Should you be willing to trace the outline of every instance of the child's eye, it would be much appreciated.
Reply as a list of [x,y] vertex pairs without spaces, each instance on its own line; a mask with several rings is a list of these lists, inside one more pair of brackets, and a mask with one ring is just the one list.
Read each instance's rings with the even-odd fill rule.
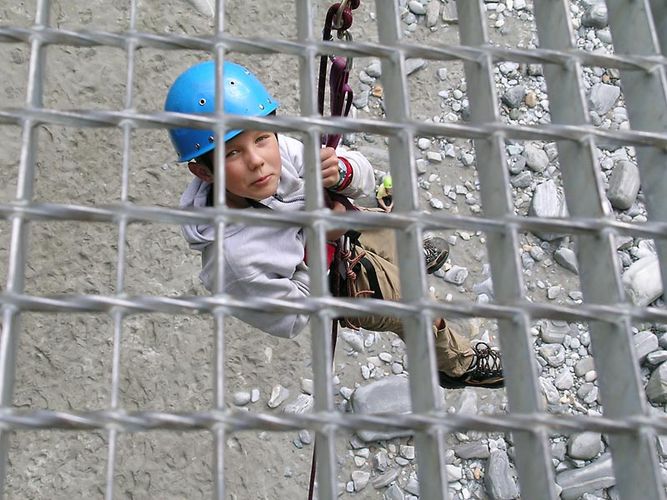
[[270,136],[270,134],[265,134],[258,137],[257,142],[259,142],[268,139]]
[[236,156],[238,154],[238,150],[233,150],[226,152],[226,158],[231,158],[229,157]]

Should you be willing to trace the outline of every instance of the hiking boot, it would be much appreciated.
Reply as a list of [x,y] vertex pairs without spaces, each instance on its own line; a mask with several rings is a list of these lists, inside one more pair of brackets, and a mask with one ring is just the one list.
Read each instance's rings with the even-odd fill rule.
[[425,256],[426,266],[426,270],[428,274],[432,274],[441,268],[446,261],[449,255],[449,245],[447,241],[440,237],[429,237],[424,239],[423,244],[423,248]]
[[444,388],[480,387],[491,388],[499,388],[504,386],[504,380],[501,355],[499,351],[491,348],[486,342],[480,342],[473,346],[474,357],[468,370],[461,377],[452,377],[443,372],[439,372],[440,385]]

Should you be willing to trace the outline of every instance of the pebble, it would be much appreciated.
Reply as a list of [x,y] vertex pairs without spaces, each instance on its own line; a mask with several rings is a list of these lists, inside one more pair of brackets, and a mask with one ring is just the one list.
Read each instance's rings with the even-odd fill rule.
[[272,388],[270,398],[267,404],[270,408],[275,408],[281,405],[289,396],[289,390],[281,385],[277,385]]
[[636,334],[633,339],[635,347],[635,352],[638,360],[641,364],[649,354],[659,349],[658,337],[651,331],[645,330],[647,331],[641,331]]
[[392,484],[386,491],[383,496],[383,500],[405,500],[405,496],[403,492],[397,484]]
[[657,255],[649,255],[634,262],[631,266],[626,269],[622,276],[622,282],[626,293],[634,305],[644,307],[651,303],[663,294],[663,287],[660,274],[660,266]]
[[523,102],[524,97],[526,93],[525,87],[518,85],[509,89],[502,95],[501,99],[503,103],[511,109],[519,108]]
[[417,147],[421,150],[428,150],[431,146],[431,140],[426,138],[419,138],[417,142]]
[[547,153],[541,148],[531,143],[526,145],[522,154],[526,159],[526,165],[532,170],[536,172],[543,172],[547,167],[549,163],[549,159]]
[[234,405],[239,406],[244,406],[251,402],[251,395],[249,392],[245,391],[238,391],[233,394],[233,401]]
[[445,281],[458,285],[462,285],[468,277],[469,273],[467,268],[461,266],[453,265],[445,274]]
[[363,490],[368,485],[370,478],[370,474],[369,472],[357,470],[352,472],[351,477],[354,487],[353,491],[358,492]]
[[412,0],[408,2],[408,7],[413,14],[418,15],[425,15],[426,13],[426,9],[425,7],[420,1],[416,0]]
[[442,18],[443,22],[448,23],[454,23],[458,21],[458,15],[455,1],[448,1],[444,3],[442,13]]
[[397,479],[399,475],[399,469],[392,469],[376,477],[371,481],[374,488],[379,489],[386,487]]
[[606,5],[604,2],[594,2],[586,11],[581,21],[582,25],[586,27],[599,28],[603,28],[607,26],[608,22],[608,13]]
[[597,83],[591,88],[590,97],[591,109],[601,116],[605,114],[612,109],[620,95],[620,88],[616,86],[602,83]]
[[310,412],[314,405],[314,399],[312,395],[302,393],[297,396],[295,400],[284,407],[283,412],[287,414],[293,414],[298,415]]
[[574,251],[566,247],[559,247],[554,253],[554,261],[564,268],[574,273],[574,274],[578,274],[578,265],[576,255]]
[[657,404],[662,404],[667,403],[667,363],[663,363],[654,370],[649,379],[646,389],[647,396],[649,400]]
[[568,369],[562,369],[558,374],[555,379],[554,383],[555,387],[561,390],[568,390],[572,388],[574,384],[574,379],[572,375]]
[[557,320],[546,320],[541,324],[540,331],[542,340],[547,343],[563,344],[566,336],[571,334],[572,330],[568,322]]
[[588,372],[594,369],[594,361],[593,357],[586,357],[577,362],[575,366],[575,374],[580,377],[584,376]]
[[484,480],[488,493],[492,499],[499,500],[505,500],[514,499],[519,496],[519,490],[510,469],[509,460],[507,453],[501,450],[492,451],[488,460],[486,472]]
[[425,11],[426,18],[425,23],[426,27],[431,28],[437,25],[438,19],[440,15],[440,9],[441,3],[438,1],[429,1],[426,7],[426,13]]
[[411,75],[426,65],[426,60],[419,58],[415,58],[411,59],[406,59],[406,71],[407,75]]
[[584,493],[608,488],[616,483],[612,468],[611,455],[605,454],[592,463],[584,467],[563,471],[556,475],[556,482],[562,489],[560,496],[564,500],[576,500],[581,497]]
[[636,200],[640,187],[640,176],[638,168],[632,162],[625,160],[616,163],[609,179],[609,185],[606,195],[612,206],[620,210],[625,210],[630,208]]
[[[552,217],[562,217],[566,216],[567,212],[564,201],[559,193],[554,181],[550,179],[537,185],[534,192],[529,211],[530,215],[547,218]],[[562,234],[540,232],[536,230],[535,234],[542,239],[546,241],[552,241],[563,237]]]
[[602,445],[601,434],[596,432],[583,432],[570,436],[568,441],[567,448],[568,455],[572,458],[583,460],[590,460],[597,456],[602,450]]

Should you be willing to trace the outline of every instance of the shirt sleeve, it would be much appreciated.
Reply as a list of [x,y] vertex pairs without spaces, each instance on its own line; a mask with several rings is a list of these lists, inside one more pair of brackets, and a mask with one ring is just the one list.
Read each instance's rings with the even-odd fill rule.
[[[235,298],[241,299],[252,302],[253,297],[277,299],[297,304],[310,295],[309,280],[306,264],[298,264],[291,277],[283,276],[268,269],[262,269],[249,275],[241,276],[236,275],[233,267],[226,261],[225,268],[225,283],[224,292]],[[253,310],[235,312],[235,317],[269,334],[284,338],[293,338],[305,328],[309,321],[309,316],[305,314],[271,313],[258,312]],[[208,245],[202,253],[202,271],[200,275],[203,285],[212,293],[214,289],[215,245]]]
[[373,169],[367,158],[359,152],[348,150],[338,150],[337,155],[343,157],[348,160],[353,170],[353,176],[350,185],[340,192],[343,195],[353,199],[373,196],[375,192],[375,181]]

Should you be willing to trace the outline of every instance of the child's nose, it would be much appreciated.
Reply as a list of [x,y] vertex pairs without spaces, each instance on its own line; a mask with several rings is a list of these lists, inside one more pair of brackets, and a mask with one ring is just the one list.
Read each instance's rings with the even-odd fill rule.
[[249,151],[248,162],[250,167],[254,169],[261,167],[264,163],[264,159],[263,158],[256,150],[252,149]]

